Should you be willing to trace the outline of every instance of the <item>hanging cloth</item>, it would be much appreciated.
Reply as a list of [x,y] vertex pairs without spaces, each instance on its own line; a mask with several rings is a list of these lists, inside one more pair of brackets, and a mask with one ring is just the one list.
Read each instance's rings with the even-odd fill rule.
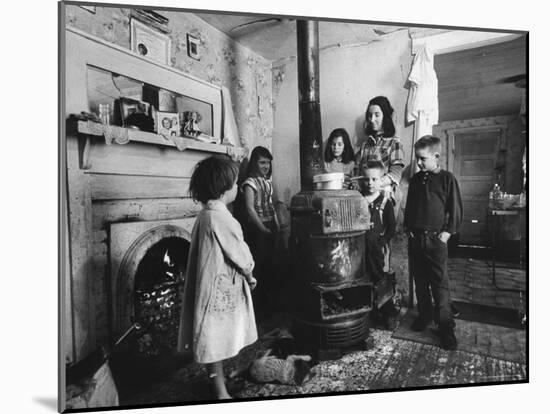
[[433,54],[425,44],[416,54],[413,61],[412,69],[408,78],[410,90],[407,105],[407,122],[416,122],[415,130],[419,131],[415,134],[417,139],[427,134],[431,134],[433,125],[438,123],[439,112],[438,109],[438,80],[433,65]]
[[235,118],[232,106],[231,98],[229,90],[225,87],[222,86],[221,90],[222,100],[222,144],[228,145],[237,146],[239,142],[239,135]]

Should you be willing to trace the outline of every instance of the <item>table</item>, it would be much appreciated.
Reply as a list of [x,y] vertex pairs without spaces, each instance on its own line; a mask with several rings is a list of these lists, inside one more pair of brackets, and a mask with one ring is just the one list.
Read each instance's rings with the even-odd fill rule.
[[[491,234],[492,267],[492,282],[495,287],[500,290],[507,291],[519,292],[519,289],[505,289],[498,286],[496,282],[496,230],[497,230],[495,221],[500,217],[505,216],[520,216],[525,213],[526,209],[509,209],[505,210],[493,209],[488,209],[489,225],[489,230]],[[519,257],[520,265],[524,265],[524,257],[523,257],[525,238],[525,231],[520,228],[520,252]]]

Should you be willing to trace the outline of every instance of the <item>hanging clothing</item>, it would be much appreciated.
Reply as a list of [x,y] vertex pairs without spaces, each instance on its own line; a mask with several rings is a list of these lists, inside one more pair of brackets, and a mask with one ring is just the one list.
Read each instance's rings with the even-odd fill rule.
[[415,55],[411,71],[408,78],[410,85],[410,90],[407,105],[407,122],[417,122],[421,128],[416,137],[419,138],[427,134],[431,134],[433,125],[437,124],[439,115],[438,106],[438,81],[436,73],[433,66],[433,54],[425,44]]
[[254,262],[248,246],[244,241],[240,225],[231,214],[224,203],[218,200],[210,200],[199,214],[193,228],[187,266],[179,331],[178,352],[193,351],[195,362],[204,363],[212,363],[235,356],[244,347],[251,344],[257,340],[257,332],[250,290],[243,273],[249,273],[253,270]]
[[222,143],[228,145],[237,146],[239,142],[239,134],[234,114],[232,105],[230,92],[228,88],[221,86],[222,108]]

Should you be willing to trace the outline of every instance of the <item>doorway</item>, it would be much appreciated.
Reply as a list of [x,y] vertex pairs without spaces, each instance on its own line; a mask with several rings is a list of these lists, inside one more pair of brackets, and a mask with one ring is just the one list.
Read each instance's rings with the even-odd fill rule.
[[487,215],[489,203],[489,194],[498,177],[496,172],[498,152],[501,144],[502,130],[497,127],[480,127],[448,131],[451,157],[449,163],[460,186],[464,210],[464,216],[458,240],[461,245],[487,246],[490,240]]

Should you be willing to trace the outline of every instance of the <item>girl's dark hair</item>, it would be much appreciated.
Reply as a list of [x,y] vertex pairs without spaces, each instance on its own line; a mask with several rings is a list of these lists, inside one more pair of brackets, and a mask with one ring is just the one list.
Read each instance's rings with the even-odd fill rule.
[[[267,148],[260,146],[256,146],[251,153],[246,172],[247,177],[255,176],[259,176],[258,162],[261,157],[267,158],[271,161],[274,159],[270,152]],[[272,174],[272,165],[271,165],[268,173],[267,178],[270,178]]]
[[195,201],[205,203],[209,200],[215,200],[220,198],[224,193],[232,188],[236,181],[238,176],[238,168],[237,164],[227,158],[223,158],[218,156],[212,156],[201,161],[196,165],[190,180],[189,193]]
[[344,145],[344,150],[342,154],[342,161],[345,165],[354,159],[354,152],[351,143],[349,135],[344,128],[337,128],[332,131],[329,136],[326,144],[324,154],[324,158],[326,162],[331,162],[335,158],[332,152],[331,147],[332,142],[338,137],[342,137]]
[[383,114],[382,127],[383,131],[382,132],[384,137],[395,137],[395,128],[392,117],[394,110],[389,101],[385,96],[377,96],[369,101],[365,115],[366,125],[366,131],[365,131],[367,135],[373,135],[376,133],[372,129],[370,122],[368,122],[368,110],[370,106],[375,105],[379,106]]

